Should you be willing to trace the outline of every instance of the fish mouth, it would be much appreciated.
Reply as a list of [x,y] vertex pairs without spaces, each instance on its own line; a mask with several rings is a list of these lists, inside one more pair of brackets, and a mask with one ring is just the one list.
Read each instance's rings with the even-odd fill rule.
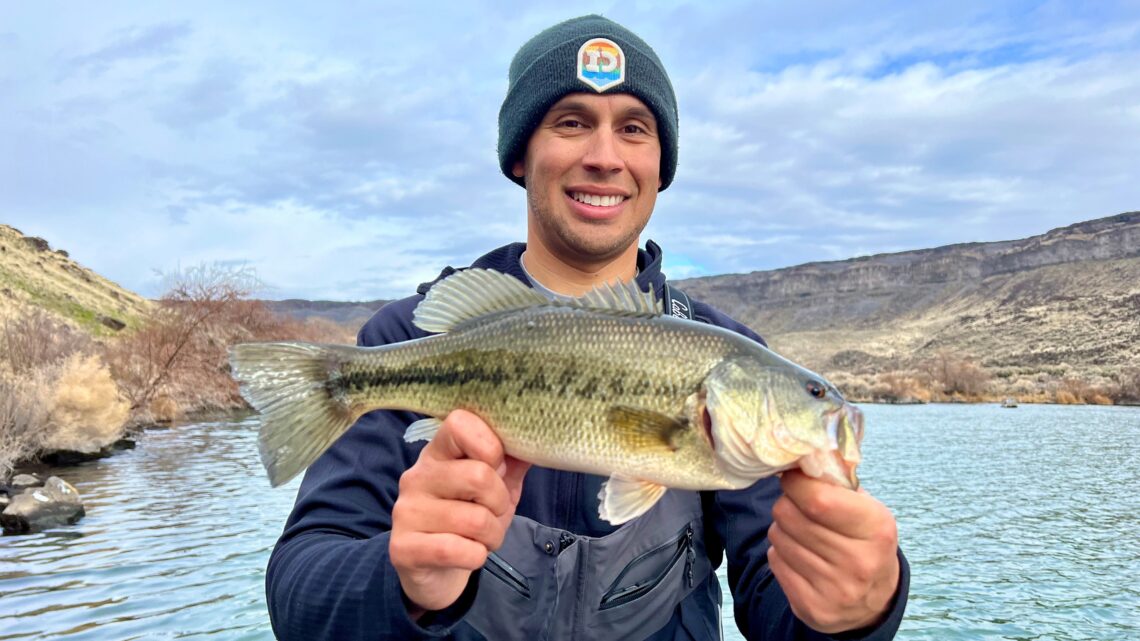
[[861,461],[860,447],[863,433],[864,420],[862,412],[855,406],[846,403],[842,406],[826,415],[826,431],[828,438],[828,447],[815,450],[799,460],[800,468],[809,476],[826,479],[852,490],[856,490],[861,486],[855,469]]

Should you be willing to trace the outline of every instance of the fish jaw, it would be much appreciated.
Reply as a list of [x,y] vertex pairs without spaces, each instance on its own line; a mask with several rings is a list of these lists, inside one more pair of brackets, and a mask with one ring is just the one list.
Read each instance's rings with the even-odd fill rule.
[[851,490],[858,490],[860,483],[855,469],[861,461],[860,447],[863,431],[863,413],[856,407],[846,403],[836,411],[829,414],[827,421],[828,447],[816,449],[799,459],[798,463],[801,469],[809,476],[824,479]]

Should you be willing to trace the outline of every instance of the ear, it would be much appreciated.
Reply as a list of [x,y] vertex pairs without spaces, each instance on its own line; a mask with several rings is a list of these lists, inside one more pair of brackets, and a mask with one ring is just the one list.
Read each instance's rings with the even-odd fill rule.
[[515,177],[519,178],[523,178],[525,174],[525,167],[521,158],[514,163],[512,169],[512,173]]

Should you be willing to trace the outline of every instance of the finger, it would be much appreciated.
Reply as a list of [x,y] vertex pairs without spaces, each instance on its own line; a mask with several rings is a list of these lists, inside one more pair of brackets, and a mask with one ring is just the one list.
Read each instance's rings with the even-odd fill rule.
[[486,561],[488,553],[486,546],[480,543],[455,534],[441,533],[407,532],[398,537],[393,534],[389,543],[389,553],[394,566],[409,569],[462,569],[474,571],[480,569]]
[[769,566],[785,594],[791,608],[796,616],[807,623],[809,619],[808,614],[813,606],[820,601],[820,597],[809,581],[795,571],[787,562],[776,548],[770,547],[767,554]]
[[514,506],[504,480],[492,468],[482,461],[467,459],[419,462],[400,476],[399,495],[408,496],[420,493],[435,499],[471,501],[483,506],[496,515],[504,514]]
[[829,565],[841,565],[851,553],[852,544],[858,542],[831,530],[813,521],[803,514],[799,507],[785,495],[776,501],[772,510],[774,525],[778,525],[780,536],[811,552]]
[[516,507],[521,497],[523,484],[525,477],[532,465],[528,462],[524,461],[508,456],[504,460],[505,466],[505,470],[503,476],[503,480],[509,494],[511,505]]
[[462,410],[454,410],[445,418],[438,433],[424,450],[425,454],[440,460],[466,458],[482,461],[495,470],[502,464],[504,455],[501,441],[484,421],[475,414]]
[[777,522],[771,525],[768,532],[769,541],[772,547],[776,548],[784,562],[798,574],[808,579],[814,586],[829,580],[836,574],[836,568],[832,562],[808,547],[801,544]]
[[878,522],[874,516],[882,505],[869,494],[862,494],[809,476],[798,470],[790,470],[783,475],[780,481],[785,494],[808,519],[828,529],[852,538],[868,539],[877,531]]
[[499,547],[505,534],[505,527],[493,513],[485,507],[474,503],[463,501],[405,501],[393,507],[393,519],[399,518],[403,527],[419,532],[439,534],[454,534],[479,543],[489,550]]

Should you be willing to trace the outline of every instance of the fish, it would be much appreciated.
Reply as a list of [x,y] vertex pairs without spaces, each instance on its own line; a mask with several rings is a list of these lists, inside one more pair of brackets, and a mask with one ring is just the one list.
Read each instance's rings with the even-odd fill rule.
[[373,348],[293,342],[237,344],[231,348],[230,365],[245,399],[260,413],[259,454],[273,487],[285,483],[311,464],[364,414],[377,409],[406,410],[426,416],[406,428],[405,441],[431,440],[450,411],[463,408],[483,418],[500,439],[506,454],[542,466],[609,477],[599,492],[599,517],[616,526],[647,512],[669,488],[689,490],[745,489],[758,480],[796,467],[843,487],[857,489],[864,415],[824,378],[744,336],[721,327],[668,315],[652,291],[645,292],[634,282],[605,284],[571,301],[552,300],[513,277],[494,270],[472,268],[457,272],[434,285],[413,312],[413,323],[430,336]]

